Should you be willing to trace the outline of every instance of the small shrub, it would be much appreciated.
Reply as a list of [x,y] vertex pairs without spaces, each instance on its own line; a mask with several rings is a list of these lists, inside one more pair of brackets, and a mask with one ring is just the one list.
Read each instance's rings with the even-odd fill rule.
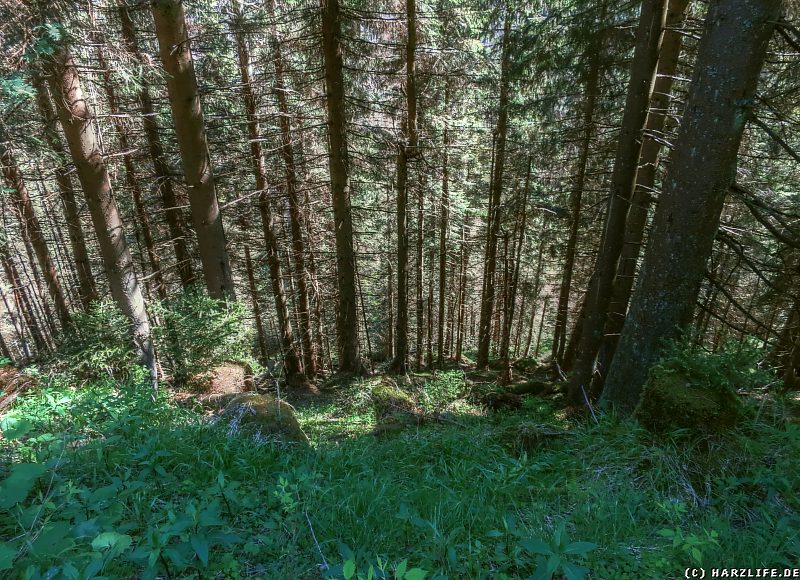
[[129,321],[110,298],[95,303],[88,312],[74,314],[73,325],[68,331],[65,338],[53,359],[59,370],[88,379],[106,378],[110,376],[120,380],[136,379],[144,376],[131,340]]
[[223,304],[199,291],[188,291],[177,298],[162,304],[154,305],[151,310],[162,322],[154,331],[156,344],[170,368],[174,380],[179,384],[185,384],[190,377],[223,362],[246,358],[251,342],[251,336],[245,324],[245,311],[240,303]]

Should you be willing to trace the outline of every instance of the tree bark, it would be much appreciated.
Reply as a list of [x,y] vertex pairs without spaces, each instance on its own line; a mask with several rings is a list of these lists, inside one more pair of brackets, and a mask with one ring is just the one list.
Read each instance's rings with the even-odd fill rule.
[[[187,238],[183,222],[183,213],[173,186],[173,180],[159,134],[157,118],[149,89],[144,79],[140,79],[139,105],[141,110],[144,133],[153,167],[157,186],[165,213],[165,217],[176,260],[176,267],[183,290],[189,289],[194,282],[194,277],[191,254],[188,248]],[[125,48],[138,63],[144,66],[145,60],[139,48],[134,23],[127,6],[123,3],[119,8],[122,36]]]
[[590,281],[582,335],[578,347],[576,363],[568,388],[568,395],[571,405],[578,406],[584,403],[583,390],[587,392],[594,374],[597,355],[601,344],[610,301],[613,282],[624,240],[626,218],[634,190],[642,137],[654,81],[667,10],[667,0],[645,0],[642,5],[623,118],[611,180],[609,201],[604,230],[597,256],[595,270]]
[[477,368],[484,368],[488,365],[491,336],[491,327],[495,297],[495,282],[497,242],[501,221],[501,205],[507,132],[511,49],[510,42],[512,13],[507,9],[504,22],[501,62],[501,69],[497,124],[495,130],[496,142],[490,196],[490,213],[488,217],[488,229],[486,258],[478,335]]
[[57,121],[57,116],[54,110],[47,87],[42,77],[35,75],[33,81],[39,111],[44,121],[44,137],[50,148],[55,153],[58,165],[55,171],[55,177],[63,207],[64,215],[73,255],[73,259],[78,280],[80,301],[85,311],[89,309],[92,303],[98,299],[97,295],[84,233],[79,214],[79,208],[75,198],[75,193],[66,166],[67,161],[64,148],[54,125]]
[[328,124],[330,180],[336,242],[336,260],[338,289],[337,338],[340,372],[359,373],[363,371],[359,350],[355,264],[356,257],[354,252],[352,218],[350,199],[349,166],[346,125],[342,51],[340,46],[341,28],[339,0],[321,0],[322,20],[322,41]]
[[406,55],[406,117],[403,128],[403,142],[398,143],[397,168],[397,297],[395,343],[395,358],[392,364],[393,371],[401,374],[406,372],[408,345],[408,249],[407,216],[408,194],[408,161],[417,154],[416,82],[415,65],[416,41],[417,43],[415,0],[406,0],[406,18],[407,30]]
[[[621,332],[632,292],[634,279],[642,245],[651,201],[655,187],[656,175],[665,123],[669,109],[673,81],[677,68],[682,41],[682,35],[679,29],[685,18],[685,10],[690,0],[670,0],[666,21],[666,25],[650,107],[641,152],[633,200],[628,213],[625,229],[624,241],[614,281],[599,366],[603,375],[614,354]],[[594,391],[601,385],[593,386]]]
[[189,192],[189,203],[207,290],[212,298],[235,300],[235,292],[221,215],[216,194],[214,174],[208,147],[200,98],[192,59],[191,48],[184,12],[182,0],[152,0],[151,4],[161,60],[166,72],[167,87],[177,139]]
[[157,374],[153,344],[150,335],[150,326],[140,285],[133,264],[125,235],[122,218],[113,195],[106,165],[100,145],[96,138],[94,115],[83,93],[75,64],[67,50],[58,51],[51,81],[60,120],[87,202],[97,238],[113,299],[131,324],[133,342],[141,362],[149,371],[154,385],[157,380]]
[[735,177],[738,148],[749,115],[770,37],[781,13],[782,0],[715,0],[710,4],[681,128],[656,212],[639,280],[615,358],[612,363],[603,396],[604,401],[623,414],[633,412],[651,366],[657,362],[665,340],[673,338],[691,321],[697,297],[717,232],[725,197]]

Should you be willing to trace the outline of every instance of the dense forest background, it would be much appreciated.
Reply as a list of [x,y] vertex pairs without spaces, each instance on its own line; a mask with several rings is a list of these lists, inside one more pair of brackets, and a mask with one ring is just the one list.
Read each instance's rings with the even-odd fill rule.
[[[386,404],[416,417],[452,422],[414,386],[431,380],[438,395],[480,383],[471,400],[482,408],[519,408],[531,394],[566,408],[570,419],[611,430],[598,416],[612,410],[652,429],[727,427],[744,417],[739,400],[746,385],[749,406],[793,394],[800,380],[800,171],[800,35],[797,6],[786,0],[649,0],[626,2],[437,0],[423,1],[186,0],[52,2],[3,0],[0,147],[3,174],[0,297],[0,357],[54,388],[136,385],[194,392],[219,364],[242,361],[261,387],[301,401],[347,384],[349,404],[359,401],[371,377],[392,384]],[[444,545],[444,561],[423,557],[428,570],[471,576],[484,568],[459,569]],[[182,568],[159,551],[147,564],[152,574]],[[694,544],[671,527],[676,547],[695,559],[705,536]],[[2,545],[0,562],[22,561],[31,550]],[[195,557],[208,566],[208,545],[191,544]],[[17,399],[8,381],[0,412]],[[546,573],[577,574],[565,560]],[[773,554],[797,558],[789,540]]]

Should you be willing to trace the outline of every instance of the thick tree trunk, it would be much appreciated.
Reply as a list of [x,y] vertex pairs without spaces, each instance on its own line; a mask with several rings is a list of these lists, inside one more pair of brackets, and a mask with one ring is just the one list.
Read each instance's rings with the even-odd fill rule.
[[[139,103],[141,110],[143,127],[149,153],[153,166],[157,186],[165,212],[165,216],[175,255],[178,274],[183,290],[188,289],[194,281],[191,255],[188,248],[187,238],[183,222],[183,212],[174,189],[172,176],[160,138],[157,117],[146,81],[142,77],[140,81]],[[122,35],[126,50],[142,65],[146,64],[138,45],[134,23],[127,6],[123,4],[119,7]]]
[[503,181],[507,132],[511,49],[510,44],[511,22],[511,14],[508,10],[505,17],[502,46],[501,69],[497,124],[495,130],[495,150],[490,197],[490,212],[487,220],[488,228],[486,258],[478,335],[478,343],[477,364],[478,368],[485,368],[488,364],[491,339],[491,325],[494,312],[497,241],[501,223],[501,201],[503,189]]
[[465,305],[467,281],[468,257],[466,238],[466,226],[462,224],[461,247],[459,265],[459,279],[457,283],[457,297],[456,301],[458,310],[458,318],[456,334],[455,361],[460,362],[462,357],[463,349],[463,343],[465,331],[466,303]]
[[343,59],[340,43],[341,29],[339,0],[321,0],[322,18],[322,39],[329,145],[329,165],[336,245],[336,263],[338,288],[337,337],[340,372],[359,373],[363,371],[359,350],[355,263],[356,257],[354,251],[352,217],[349,195],[350,191],[343,72]]
[[197,236],[199,252],[208,294],[214,298],[235,300],[234,284],[227,251],[224,230],[216,193],[214,174],[208,147],[200,98],[192,59],[191,48],[184,12],[182,0],[152,0],[151,4],[161,60],[166,72],[166,79],[175,130],[189,192],[189,201],[193,225]]
[[425,268],[424,263],[424,184],[420,183],[418,191],[417,232],[417,240],[415,268],[415,292],[416,298],[415,302],[416,316],[416,371],[421,372],[423,356],[423,341],[425,329],[424,324],[424,301],[423,297],[424,277]]
[[398,373],[406,373],[408,342],[408,251],[407,215],[408,195],[408,161],[417,155],[416,81],[415,66],[416,40],[416,15],[415,0],[406,0],[406,18],[407,30],[406,55],[406,117],[403,129],[403,142],[398,145],[397,170],[397,301],[395,340],[395,358],[392,364],[393,370]]
[[39,111],[45,123],[44,132],[45,141],[56,155],[58,166],[55,171],[56,181],[63,206],[64,215],[75,265],[76,274],[78,279],[80,300],[84,310],[88,310],[97,297],[85,238],[73,187],[66,166],[67,161],[64,148],[54,125],[58,120],[50,99],[49,92],[43,78],[37,75],[33,79]]
[[[302,378],[300,359],[295,344],[286,294],[280,255],[280,249],[275,231],[275,227],[268,187],[264,157],[261,145],[261,131],[257,116],[256,101],[250,75],[250,52],[241,26],[237,26],[234,31],[237,47],[239,71],[242,84],[242,91],[247,122],[250,157],[255,179],[256,189],[259,195],[258,204],[268,263],[275,307],[287,381],[294,384]],[[233,3],[235,14],[238,15],[238,2]]]
[[17,166],[9,143],[0,143],[0,160],[4,177],[9,188],[19,217],[22,236],[32,246],[45,281],[48,293],[54,304],[55,309],[63,329],[67,328],[72,321],[60,279],[46,243],[42,227],[36,214],[21,172]]
[[615,358],[611,365],[603,398],[621,413],[630,413],[635,408],[650,368],[658,359],[665,340],[672,338],[691,321],[697,297],[717,232],[725,197],[735,176],[738,149],[751,106],[770,37],[781,12],[782,0],[714,0],[709,8],[683,120],[654,220],[639,280]]
[[131,324],[133,340],[140,359],[151,374],[151,379],[155,383],[157,379],[156,363],[144,298],[135,271],[125,235],[123,221],[112,193],[110,181],[100,145],[96,138],[94,115],[82,91],[76,67],[70,55],[65,52],[59,52],[51,81],[60,120],[87,202],[99,245],[113,299]]
[[669,109],[673,80],[677,69],[682,37],[680,29],[689,0],[671,0],[667,14],[666,25],[650,107],[641,151],[634,195],[628,214],[625,229],[625,240],[621,253],[614,281],[599,366],[604,375],[614,355],[627,311],[644,236],[650,204],[655,187],[656,175],[665,123]]
[[644,128],[654,81],[667,10],[667,0],[645,0],[642,5],[623,118],[611,180],[609,201],[604,230],[597,256],[595,270],[590,282],[582,335],[578,347],[576,364],[570,379],[568,396],[572,405],[579,406],[584,401],[583,391],[588,392],[595,369],[595,363],[602,341],[617,266],[624,243],[625,222],[634,190]]

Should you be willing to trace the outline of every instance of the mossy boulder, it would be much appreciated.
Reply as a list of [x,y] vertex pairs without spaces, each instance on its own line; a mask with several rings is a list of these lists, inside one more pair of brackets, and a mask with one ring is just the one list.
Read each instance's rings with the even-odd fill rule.
[[253,372],[249,365],[242,362],[233,361],[220,364],[204,372],[192,376],[187,383],[195,397],[205,408],[220,409],[226,406],[232,399],[241,394],[255,391]]
[[376,417],[379,420],[386,417],[399,414],[415,414],[417,411],[417,406],[415,400],[410,394],[390,382],[385,382],[373,388],[371,395]]
[[228,422],[230,432],[240,432],[261,437],[277,437],[285,441],[295,442],[309,445],[309,439],[303,431],[297,418],[293,407],[286,402],[267,395],[251,393],[236,396],[226,406],[222,413],[222,417]]
[[743,406],[734,390],[728,386],[700,384],[680,372],[674,371],[652,375],[646,384],[640,401],[633,416],[647,429],[656,432],[663,432],[678,429],[687,429],[692,431],[709,432],[721,431],[731,427],[742,418]]

